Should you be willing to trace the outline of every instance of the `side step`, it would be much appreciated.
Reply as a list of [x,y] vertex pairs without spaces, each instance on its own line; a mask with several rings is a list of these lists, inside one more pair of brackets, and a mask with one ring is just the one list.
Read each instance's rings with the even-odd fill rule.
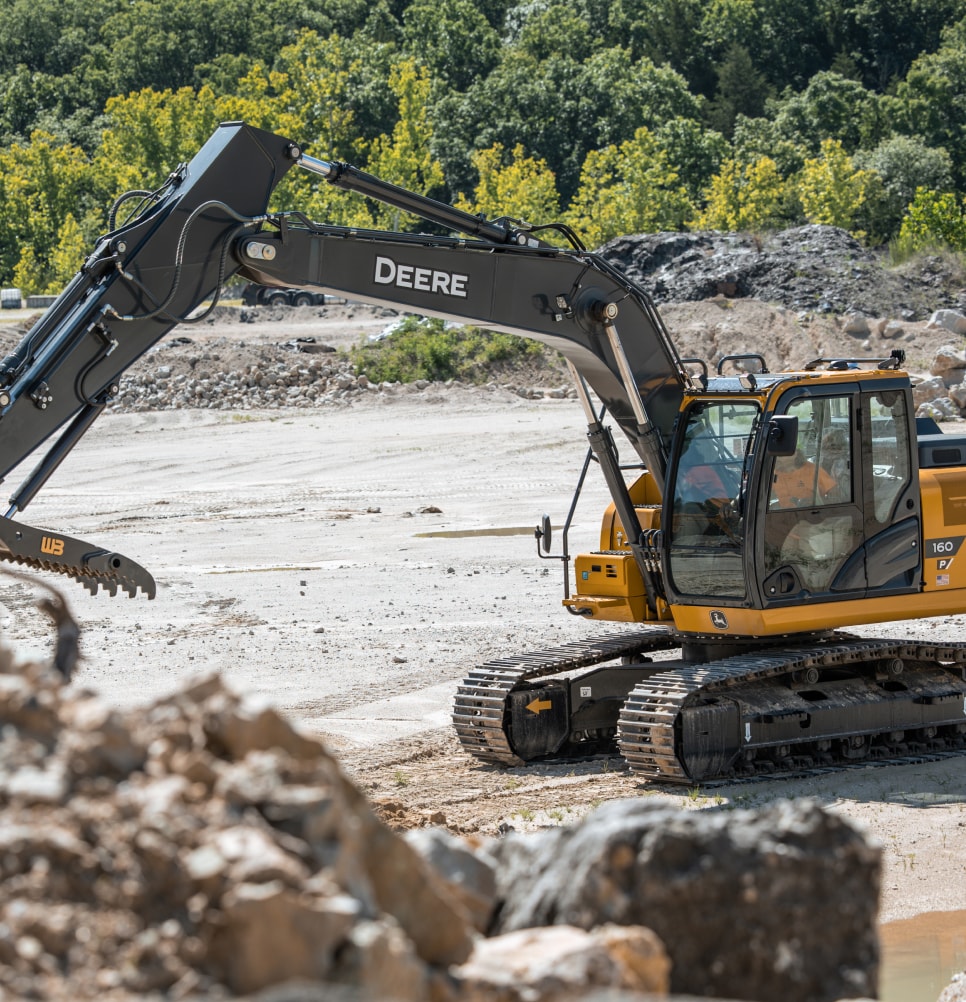
[[151,600],[156,596],[156,585],[152,575],[137,563],[121,555],[72,537],[41,530],[5,517],[0,517],[0,559],[37,569],[57,572],[73,578],[79,582],[93,595],[102,587],[114,596],[119,588],[131,597],[136,597],[140,590]]

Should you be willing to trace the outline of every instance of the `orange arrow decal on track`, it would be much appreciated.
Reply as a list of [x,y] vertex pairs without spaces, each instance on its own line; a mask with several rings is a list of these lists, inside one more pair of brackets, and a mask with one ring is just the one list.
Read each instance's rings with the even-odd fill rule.
[[532,713],[538,714],[544,710],[548,710],[552,709],[552,702],[549,700],[541,700],[538,698],[527,704],[526,709]]

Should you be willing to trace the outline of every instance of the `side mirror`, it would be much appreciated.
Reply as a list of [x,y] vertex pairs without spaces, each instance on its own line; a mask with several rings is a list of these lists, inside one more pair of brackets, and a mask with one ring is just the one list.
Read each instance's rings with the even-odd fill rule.
[[534,534],[538,542],[538,546],[546,553],[550,553],[552,542],[552,528],[549,515],[543,514],[540,525],[535,529]]
[[771,417],[768,426],[766,440],[766,454],[773,456],[790,456],[795,454],[798,444],[798,417],[790,415],[776,415]]

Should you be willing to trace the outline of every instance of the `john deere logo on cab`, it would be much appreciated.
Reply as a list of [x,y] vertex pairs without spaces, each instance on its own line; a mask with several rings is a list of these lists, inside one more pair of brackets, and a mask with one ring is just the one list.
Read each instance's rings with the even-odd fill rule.
[[378,284],[383,284],[461,298],[467,298],[467,289],[468,275],[421,267],[397,262],[386,256],[376,256],[374,281]]

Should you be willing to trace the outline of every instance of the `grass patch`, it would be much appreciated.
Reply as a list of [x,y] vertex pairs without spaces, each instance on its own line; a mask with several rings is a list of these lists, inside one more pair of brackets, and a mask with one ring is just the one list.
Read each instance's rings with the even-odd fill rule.
[[924,246],[921,242],[908,237],[898,237],[889,243],[889,262],[892,267],[900,271],[912,273],[930,272],[946,276],[951,283],[961,285],[966,279],[966,254],[945,244],[936,244]]
[[357,375],[365,374],[371,382],[394,382],[407,383],[422,379],[441,382],[453,379],[471,383],[486,383],[489,378],[489,369],[493,364],[538,359],[544,350],[540,343],[511,335],[492,332],[469,326],[449,326],[442,319],[407,316],[389,336],[379,341],[365,341],[349,350],[349,357]]

